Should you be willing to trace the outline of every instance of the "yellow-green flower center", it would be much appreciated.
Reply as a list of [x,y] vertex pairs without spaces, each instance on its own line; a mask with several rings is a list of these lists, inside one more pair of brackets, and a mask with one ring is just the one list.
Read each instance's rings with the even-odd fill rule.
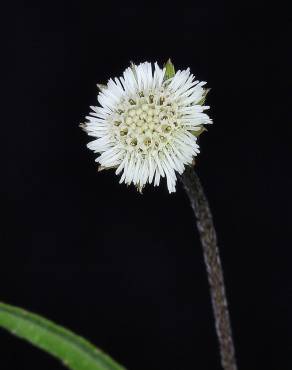
[[174,131],[179,127],[179,121],[177,105],[172,103],[169,98],[162,95],[157,96],[149,94],[148,97],[141,96],[135,100],[131,99],[121,102],[119,105],[113,121],[113,132],[115,139],[124,145],[129,150],[136,150],[139,152],[147,153],[151,150],[160,150],[171,141]]

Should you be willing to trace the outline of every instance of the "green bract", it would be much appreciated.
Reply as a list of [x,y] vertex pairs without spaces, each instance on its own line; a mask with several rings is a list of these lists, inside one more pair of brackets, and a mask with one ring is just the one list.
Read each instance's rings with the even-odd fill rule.
[[175,74],[175,69],[173,63],[172,64],[171,59],[168,59],[168,60],[164,66],[166,70],[165,73],[165,79],[167,79],[172,78]]

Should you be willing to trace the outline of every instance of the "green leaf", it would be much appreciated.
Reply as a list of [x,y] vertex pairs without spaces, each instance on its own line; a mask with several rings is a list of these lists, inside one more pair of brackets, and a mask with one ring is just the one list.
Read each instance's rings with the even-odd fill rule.
[[50,321],[37,315],[16,307],[9,305],[0,302],[0,327],[4,328],[19,337],[26,340],[37,347],[47,352],[61,360],[68,368],[75,370],[125,370],[125,369],[85,339],[62,327],[57,325]]
[[165,70],[166,68],[165,74],[165,78],[166,80],[173,77],[175,74],[175,70],[174,66],[171,61],[171,59],[168,59],[168,60],[164,66]]

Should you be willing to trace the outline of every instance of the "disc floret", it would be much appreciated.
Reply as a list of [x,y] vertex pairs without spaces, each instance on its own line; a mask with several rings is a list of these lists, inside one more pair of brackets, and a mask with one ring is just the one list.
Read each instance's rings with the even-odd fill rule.
[[179,117],[177,105],[170,100],[169,97],[157,92],[153,92],[145,96],[140,93],[136,99],[130,99],[122,101],[118,106],[116,111],[112,118],[112,133],[116,141],[120,142],[126,150],[131,151],[135,150],[139,153],[146,155],[153,151],[159,151],[166,147],[173,139],[173,133],[179,129]]

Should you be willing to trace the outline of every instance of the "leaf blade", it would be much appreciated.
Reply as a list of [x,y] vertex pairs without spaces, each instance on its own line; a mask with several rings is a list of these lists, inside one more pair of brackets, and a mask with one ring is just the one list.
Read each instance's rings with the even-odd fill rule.
[[68,367],[73,370],[126,370],[104,353],[88,341],[68,330],[40,316],[11,305],[5,304],[0,302],[0,327],[4,328],[19,337],[26,340],[35,346],[49,353],[63,362]]

